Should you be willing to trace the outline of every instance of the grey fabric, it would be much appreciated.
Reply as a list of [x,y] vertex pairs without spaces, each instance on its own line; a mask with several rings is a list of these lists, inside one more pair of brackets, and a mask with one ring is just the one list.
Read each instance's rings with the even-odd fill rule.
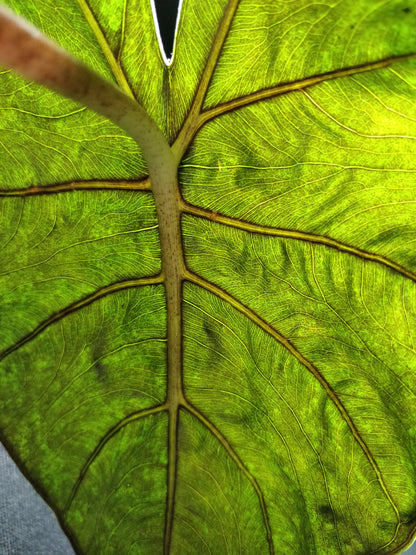
[[55,515],[20,472],[1,444],[0,445],[0,555],[75,555],[69,542],[59,525]]
[[[0,445],[0,555],[74,555],[74,551],[59,525],[54,514],[20,472],[1,444]],[[407,555],[416,555],[416,542],[410,549],[406,551]]]

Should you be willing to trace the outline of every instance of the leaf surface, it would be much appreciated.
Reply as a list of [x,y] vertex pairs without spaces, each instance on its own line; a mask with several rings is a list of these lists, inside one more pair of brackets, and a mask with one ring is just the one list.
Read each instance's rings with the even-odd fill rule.
[[[0,270],[2,441],[54,510],[78,554],[247,553],[346,554],[397,553],[412,541],[416,524],[416,350],[416,258],[414,254],[416,211],[416,47],[414,39],[416,9],[407,1],[342,0],[325,4],[302,1],[213,0],[203,11],[197,2],[184,0],[172,66],[166,67],[158,50],[150,3],[138,1],[34,0],[29,6],[10,0],[6,3],[141,104],[164,131],[178,160],[182,241],[186,266],[181,281],[181,333],[168,340],[172,317],[167,311],[158,232],[160,228],[144,159],[134,141],[102,117],[6,71],[0,73],[0,189],[2,264]],[[173,368],[168,351],[182,347],[180,366]],[[181,393],[172,394],[174,375],[180,378]]]

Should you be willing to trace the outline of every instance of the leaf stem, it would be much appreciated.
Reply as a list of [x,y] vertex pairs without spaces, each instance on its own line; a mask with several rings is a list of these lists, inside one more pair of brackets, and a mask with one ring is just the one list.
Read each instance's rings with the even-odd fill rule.
[[117,87],[99,75],[68,53],[25,20],[3,6],[0,6],[0,64],[19,73],[24,77],[45,86],[66,97],[78,102],[109,119],[136,141],[142,150],[147,163],[152,180],[164,181],[167,175],[176,175],[176,167],[168,142],[159,128],[146,112],[143,107]]

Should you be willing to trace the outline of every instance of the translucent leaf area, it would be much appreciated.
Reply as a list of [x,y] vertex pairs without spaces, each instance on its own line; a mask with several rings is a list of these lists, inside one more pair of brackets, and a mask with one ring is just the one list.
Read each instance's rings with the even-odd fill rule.
[[[203,6],[196,0],[183,0],[172,65],[166,67],[159,49],[150,2],[115,0],[9,0],[5,3],[144,106],[166,135],[177,159],[184,269],[180,281],[180,333],[168,336],[174,318],[167,308],[158,221],[146,163],[135,142],[103,118],[7,71],[0,71],[0,209],[1,213],[0,328],[1,439],[16,462],[54,511],[78,555],[273,555],[355,555],[399,553],[412,543],[416,526],[416,6],[409,0],[342,0],[321,4],[308,0],[213,0]],[[172,376],[180,377],[181,392],[172,393]],[[178,363],[169,363],[172,349],[182,352]]]

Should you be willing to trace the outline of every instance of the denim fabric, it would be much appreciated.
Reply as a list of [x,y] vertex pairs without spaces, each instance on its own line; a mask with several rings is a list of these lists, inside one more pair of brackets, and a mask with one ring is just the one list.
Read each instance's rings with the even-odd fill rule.
[[68,540],[62,531],[54,514],[42,499],[22,475],[2,445],[0,443],[0,555],[74,555],[74,552]]

